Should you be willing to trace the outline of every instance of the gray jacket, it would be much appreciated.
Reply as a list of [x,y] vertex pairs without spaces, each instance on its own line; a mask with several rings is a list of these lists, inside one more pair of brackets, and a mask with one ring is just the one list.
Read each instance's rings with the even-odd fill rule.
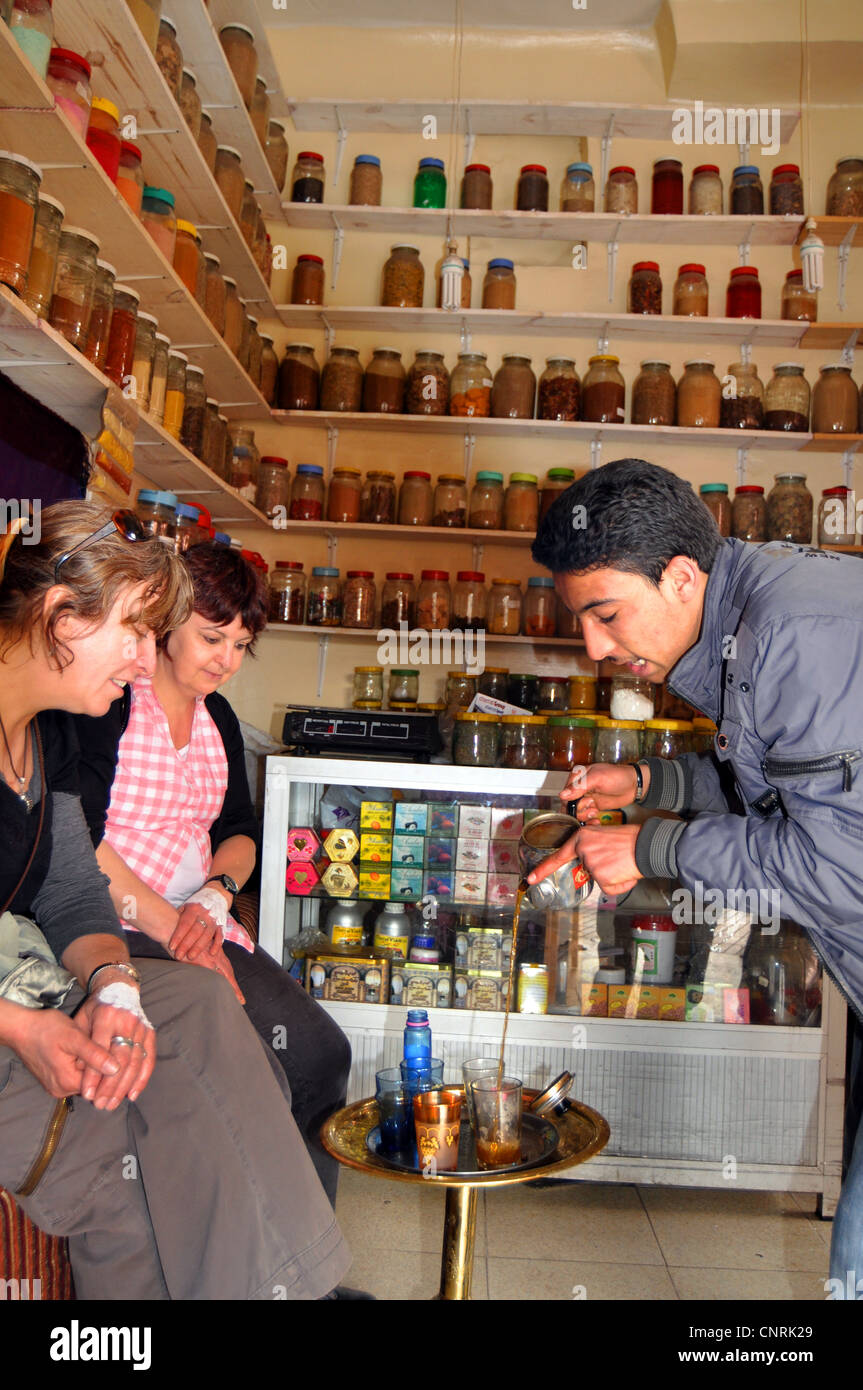
[[778,543],[759,546],[728,539],[721,546],[706,586],[701,636],[672,669],[668,682],[673,692],[718,722],[714,755],[686,755],[672,761],[650,758],[651,782],[645,805],[693,815],[687,824],[654,817],[644,824],[636,842],[636,861],[643,875],[675,877],[693,893],[696,885],[740,895],[751,889],[778,892],[781,915],[804,926],[825,966],[857,1013],[863,1017],[863,563],[858,557]]

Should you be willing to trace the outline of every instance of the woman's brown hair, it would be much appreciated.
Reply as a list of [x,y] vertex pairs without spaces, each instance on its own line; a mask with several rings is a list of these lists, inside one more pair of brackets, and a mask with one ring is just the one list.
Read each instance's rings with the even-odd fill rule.
[[[42,512],[32,538],[16,535],[0,554],[5,554],[5,567],[0,558],[0,657],[21,640],[28,639],[32,652],[34,635],[40,631],[50,658],[60,670],[72,662],[72,651],[56,636],[59,618],[69,615],[98,627],[107,617],[122,590],[146,584],[140,608],[128,621],[151,629],[158,637],[187,620],[192,604],[192,586],[184,566],[163,542],[153,539],[129,542],[117,532],[92,544],[70,557],[62,566],[59,583],[69,593],[45,615],[44,602],[48,591],[55,586],[54,567],[60,556],[91,536],[111,519],[112,509],[84,501],[57,502]],[[38,535],[38,543],[30,543]]]

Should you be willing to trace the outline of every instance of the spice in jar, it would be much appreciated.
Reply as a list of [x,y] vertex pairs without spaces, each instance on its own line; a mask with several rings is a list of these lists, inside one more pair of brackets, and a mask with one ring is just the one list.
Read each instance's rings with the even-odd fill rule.
[[615,717],[614,719],[597,719],[594,743],[594,761],[609,763],[635,763],[639,758],[642,726],[639,720],[627,720]]
[[705,164],[694,167],[689,187],[688,200],[688,211],[690,215],[723,215],[723,187],[718,165]]
[[[163,422],[164,416],[167,383],[167,373],[170,342],[166,334],[156,333],[151,381],[149,411],[152,418],[158,423]],[[112,279],[111,292],[113,300],[113,281]]]
[[405,572],[388,572],[383,586],[381,610],[381,627],[398,632],[401,623],[405,623],[409,628],[414,626],[415,614],[415,591],[413,574]]
[[584,379],[582,390],[582,418],[586,421],[605,423],[622,423],[624,418],[625,382],[619,370],[619,358],[609,354],[596,354],[589,359],[589,369]]
[[401,351],[390,347],[374,349],[372,359],[365,371],[363,385],[362,406],[363,412],[382,413],[402,413],[404,408],[406,373],[401,361]]
[[507,702],[515,705],[525,710],[534,711],[538,709],[538,677],[532,674],[522,673],[510,673],[507,685]]
[[453,738],[453,761],[456,765],[480,767],[495,767],[498,754],[499,724],[496,715],[462,711],[455,716],[455,726]]
[[723,386],[720,412],[720,427],[759,430],[763,428],[763,387],[754,364],[748,363],[731,363]]
[[500,636],[515,636],[520,634],[523,606],[523,597],[518,580],[509,578],[493,578],[488,599],[487,626],[489,633]]
[[789,542],[800,545],[810,545],[812,538],[813,510],[813,499],[805,484],[807,476],[795,474],[775,474],[775,483],[767,498],[767,539]]
[[692,724],[688,721],[664,718],[645,720],[642,738],[642,758],[655,757],[669,759],[677,758],[690,751],[690,738],[693,731]]
[[349,205],[356,206],[380,206],[382,195],[382,172],[380,159],[373,155],[357,155],[350,178]]
[[516,297],[516,278],[514,272],[514,262],[506,258],[494,258],[488,262],[487,271],[483,282],[482,309],[514,310]]
[[209,113],[202,111],[201,122],[197,143],[205,162],[211,173],[215,175],[217,143]]
[[269,621],[301,626],[305,621],[306,593],[306,580],[301,562],[289,561],[277,561],[269,577]]
[[263,456],[260,461],[259,473],[255,499],[256,508],[270,519],[287,517],[290,506],[290,477],[287,459],[276,456]]
[[806,290],[803,281],[803,273],[801,269],[794,269],[787,273],[782,292],[781,315],[782,320],[815,322],[817,318],[817,290]]
[[105,374],[121,388],[128,383],[133,368],[139,295],[136,291],[124,285],[115,284],[111,319],[104,368]]
[[176,533],[176,508],[178,501],[176,494],[166,491],[143,489],[138,492],[136,500],[136,512],[147,534],[152,538],[174,541]]
[[546,718],[534,715],[505,715],[500,722],[500,747],[497,764],[502,767],[517,770],[529,770],[544,769],[547,765]]
[[546,167],[539,164],[529,164],[522,166],[517,186],[516,208],[520,211],[532,211],[547,212],[549,204],[549,183]]
[[360,521],[364,523],[383,525],[395,524],[396,517],[396,497],[394,473],[383,470],[370,470],[363,481],[360,499]]
[[179,101],[180,109],[193,137],[197,143],[200,132],[202,116],[201,98],[197,89],[197,81],[194,73],[189,68],[183,68]]
[[425,275],[418,247],[406,244],[396,244],[391,247],[391,253],[383,268],[382,281],[381,304],[386,307],[400,307],[421,308],[423,303]]
[[561,185],[560,200],[560,210],[566,212],[593,212],[595,208],[595,189],[592,166],[588,163],[574,162],[568,166]]
[[486,353],[459,353],[457,365],[452,374],[450,385],[449,412],[451,416],[472,417],[489,417],[491,412],[491,397],[492,379],[489,374]]
[[333,347],[321,375],[320,406],[321,411],[344,412],[357,412],[361,409],[363,377],[358,348],[350,347]]
[[432,525],[443,527],[464,527],[466,523],[467,497],[464,477],[457,475],[440,475],[435,489]]
[[306,621],[310,626],[337,627],[341,625],[341,595],[338,568],[326,566],[317,566],[313,568],[308,588],[307,614]]
[[699,493],[701,500],[714,519],[721,535],[726,538],[731,534],[732,516],[731,501],[729,497],[727,484],[721,483],[708,483],[700,486]]
[[418,208],[442,208],[446,206],[446,179],[444,162],[436,158],[422,158],[419,162],[413,185],[413,207]]
[[92,96],[90,86],[91,66],[83,56],[67,49],[54,47],[50,52],[45,81],[54,98],[54,106],[63,112],[83,140],[86,136]]
[[292,344],[287,347],[279,370],[278,397],[279,408],[286,410],[314,410],[318,408],[320,373],[312,346],[308,344]]
[[549,769],[570,771],[573,767],[590,765],[592,759],[595,724],[593,718],[569,714],[549,716],[547,727],[547,765]]
[[260,391],[268,405],[274,406],[276,402],[276,397],[279,368],[278,360],[275,352],[273,338],[265,334],[261,334],[261,368]]
[[510,531],[535,532],[538,524],[539,497],[536,474],[517,472],[511,474],[504,501],[504,529]]
[[253,100],[258,63],[253,30],[239,23],[229,23],[219,29],[219,39],[227,61],[246,108],[250,108]]
[[772,215],[787,215],[802,216],[804,212],[803,192],[799,166],[792,164],[782,164],[774,167],[769,188],[769,210]]
[[166,432],[179,441],[185,404],[185,387],[188,359],[186,355],[172,348],[168,355],[167,376],[163,424]]
[[452,597],[452,627],[460,630],[473,631],[485,630],[486,625],[486,594],[484,573],[475,571],[458,571]]
[[566,468],[549,469],[539,495],[538,526],[552,505],[562,493],[568,490],[575,480],[574,470]]
[[173,266],[179,278],[185,285],[191,295],[195,296],[198,280],[198,274],[201,255],[201,246],[200,237],[195,226],[184,220],[178,220],[176,224],[176,238],[173,259]]
[[335,467],[330,481],[327,502],[327,520],[339,523],[354,523],[360,520],[360,505],[361,477],[359,469],[348,467]]
[[741,165],[734,169],[732,178],[729,210],[731,214],[751,216],[764,214],[763,190],[757,166]]
[[406,414],[441,416],[448,414],[450,387],[450,376],[440,352],[418,351],[407,376],[405,399]]
[[121,150],[121,143],[119,120],[119,111],[115,104],[108,100],[99,98],[92,101],[86,139],[87,145],[112,182],[116,184]]
[[556,615],[557,633],[558,637],[565,638],[580,639],[583,635],[578,614],[570,610],[558,595],[557,600]]
[[829,180],[826,201],[826,215],[855,218],[863,217],[863,160],[859,157],[846,157],[838,160],[834,172]]
[[766,504],[763,486],[757,485],[741,485],[736,488],[732,506],[731,536],[740,540],[755,543],[763,543],[766,539]]
[[288,151],[284,124],[280,121],[271,118],[268,124],[268,131],[265,149],[265,156],[278,191],[283,192],[287,173]]
[[731,270],[726,293],[726,317],[761,319],[761,289],[757,268],[750,266],[739,266]]
[[659,315],[662,311],[662,285],[658,263],[651,261],[641,261],[633,265],[628,290],[628,312],[643,315],[654,314]]
[[218,145],[216,153],[215,176],[216,182],[234,218],[239,222],[245,190],[245,184],[240,153],[234,146]]
[[423,570],[417,597],[417,627],[426,630],[434,630],[448,628],[450,619],[451,602],[448,572],[437,570]]
[[572,359],[560,358],[546,359],[546,367],[539,379],[537,417],[542,420],[576,421],[579,417],[581,390],[581,382]]
[[492,470],[479,470],[471,494],[468,521],[468,526],[474,529],[497,530],[502,529],[504,496],[503,489],[503,474]]
[[375,701],[380,708],[383,698],[383,668],[379,666],[362,666],[354,668],[353,687],[353,700],[356,708],[356,701]]
[[[39,194],[24,297],[29,307],[40,317],[45,317],[49,311],[53,292],[61,229],[65,211],[64,207],[56,200],[44,194]],[[107,335],[107,321],[102,326],[102,337]],[[0,225],[0,246],[3,238],[3,229]],[[107,320],[110,319],[110,303],[107,309]],[[4,196],[0,193],[0,206]],[[110,285],[113,292],[113,277]],[[88,354],[91,361],[96,360]]]
[[556,633],[556,599],[553,578],[546,576],[529,576],[523,611],[523,627],[524,635],[543,638],[554,637]]
[[715,428],[719,426],[721,398],[721,384],[715,374],[713,362],[704,359],[686,361],[684,373],[677,386],[676,423],[679,427],[692,428]]
[[298,256],[292,277],[291,304],[321,305],[324,303],[324,263],[322,257],[312,254],[303,254]]
[[812,431],[816,434],[844,434],[856,432],[858,420],[858,399],[856,387],[851,377],[851,367],[840,362],[822,366],[812,394]]
[[563,677],[543,676],[538,678],[537,699],[539,711],[544,714],[555,712],[564,712],[568,710],[568,679]]
[[139,311],[136,322],[136,333],[132,373],[135,384],[135,399],[140,409],[146,412],[149,408],[151,375],[155,350],[155,335],[158,328],[158,321],[153,315]]
[[389,673],[388,692],[388,703],[391,709],[394,705],[415,705],[418,699],[419,679],[419,671],[414,668],[391,668]]
[[477,682],[477,692],[495,699],[506,701],[507,689],[507,682],[509,673],[506,668],[499,668],[485,667],[484,671],[479,675]]
[[171,20],[161,16],[155,52],[156,62],[173,96],[178,100],[182,76],[183,62],[183,54],[177,39],[176,28]]
[[604,207],[605,212],[623,215],[636,215],[638,210],[638,191],[635,170],[629,166],[615,166],[609,172],[605,190]]
[[493,380],[491,403],[491,415],[497,418],[533,419],[537,385],[530,358],[515,354],[505,354]]
[[141,222],[170,265],[173,263],[176,235],[176,219],[174,213],[175,199],[173,193],[168,190],[145,185],[142,197]]
[[398,525],[426,527],[432,525],[433,507],[433,496],[429,472],[418,470],[409,470],[405,472],[399,494]]
[[801,365],[794,363],[784,363],[775,365],[773,376],[765,389],[765,403],[764,424],[766,429],[805,432],[809,429],[810,400],[810,390]]
[[686,263],[679,268],[673,291],[673,314],[677,316],[700,317],[708,317],[709,288],[704,265],[696,263]]
[[37,202],[42,176],[41,168],[22,156],[5,151],[0,151],[0,281],[19,293],[24,293],[27,285],[27,274],[36,223]]
[[640,371],[633,384],[631,410],[631,424],[636,425],[661,426],[673,426],[675,422],[676,404],[676,386],[670,371],[670,364],[658,361],[643,361],[640,366]]
[[595,677],[575,675],[570,677],[569,686],[569,709],[590,711],[597,709],[597,682]]
[[369,629],[375,626],[375,612],[376,590],[373,573],[368,571],[348,571],[342,595],[342,627]]
[[461,197],[460,204],[462,209],[474,209],[491,210],[493,189],[490,166],[478,163],[470,163],[465,168],[461,188]]
[[651,215],[683,215],[683,174],[682,163],[677,159],[666,158],[654,161],[652,178]]
[[850,546],[860,543],[857,527],[855,499],[852,490],[846,486],[833,486],[822,491],[822,497],[819,504],[817,528],[819,546]]
[[143,196],[144,180],[142,165],[142,153],[138,146],[131,142],[123,140],[121,144],[121,148],[117,179],[117,188],[135,216],[140,217]]
[[322,519],[324,493],[323,470],[319,465],[299,464],[291,487],[290,520],[316,521]]

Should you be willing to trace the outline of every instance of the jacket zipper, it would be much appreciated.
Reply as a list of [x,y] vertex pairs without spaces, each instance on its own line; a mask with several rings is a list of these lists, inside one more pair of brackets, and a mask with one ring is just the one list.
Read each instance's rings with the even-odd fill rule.
[[863,1024],[863,1011],[851,997],[844,985],[839,980],[834,970],[827,962],[819,946],[807,930],[806,935],[823,969],[835,986],[846,1004],[859,1021]]
[[842,770],[843,774],[843,793],[852,790],[853,776],[853,765],[863,759],[863,753],[859,750],[843,750],[832,754],[810,759],[787,760],[766,758],[761,766],[766,777],[777,777],[801,775],[812,775],[824,772]]

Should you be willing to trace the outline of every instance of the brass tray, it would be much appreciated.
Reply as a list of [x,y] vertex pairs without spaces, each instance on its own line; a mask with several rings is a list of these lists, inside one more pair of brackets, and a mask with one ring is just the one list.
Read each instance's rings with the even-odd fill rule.
[[[559,1144],[559,1136],[554,1124],[539,1116],[527,1112],[522,1115],[521,1161],[489,1169],[478,1167],[474,1134],[463,1107],[460,1131],[457,1168],[446,1171],[446,1177],[476,1180],[478,1175],[513,1172],[540,1167],[555,1159]],[[423,1171],[417,1160],[416,1151],[391,1154],[379,1150],[380,1130],[376,1124],[367,1134],[366,1143],[368,1150],[381,1162],[395,1169],[422,1175]]]

